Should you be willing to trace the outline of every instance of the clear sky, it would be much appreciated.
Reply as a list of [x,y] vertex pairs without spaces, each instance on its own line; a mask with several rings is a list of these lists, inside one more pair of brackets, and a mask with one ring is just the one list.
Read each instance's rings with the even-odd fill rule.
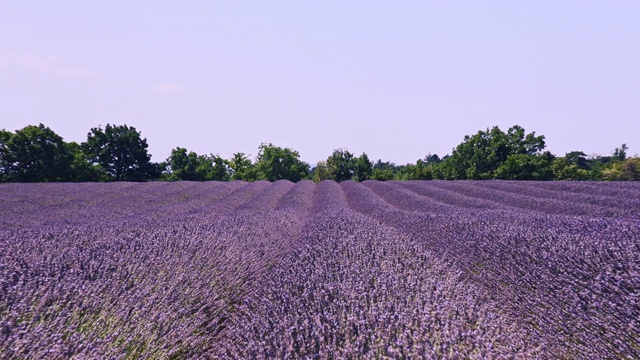
[[546,137],[547,149],[558,155],[575,150],[604,155],[626,142],[632,154],[640,153],[640,1],[605,0],[413,1],[286,1],[112,1],[0,0],[0,128],[14,131],[30,124],[44,123],[68,141],[84,141],[90,128],[109,123],[135,126],[147,140],[154,161],[163,161],[177,145],[201,154],[216,153],[226,158],[239,151],[255,156],[262,142],[299,150],[302,159],[313,164],[328,157],[334,148],[346,147],[355,154],[366,152],[372,160],[381,159],[398,163],[414,162],[430,152],[445,156],[467,135],[497,125],[504,130],[515,123]]

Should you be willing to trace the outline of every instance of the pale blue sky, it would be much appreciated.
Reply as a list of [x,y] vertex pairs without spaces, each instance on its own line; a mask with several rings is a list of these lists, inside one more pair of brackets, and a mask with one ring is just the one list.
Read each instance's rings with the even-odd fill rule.
[[238,150],[255,156],[262,141],[298,150],[303,160],[313,163],[326,158],[335,148],[346,147],[352,152],[399,163],[413,162],[430,152],[445,156],[469,134],[497,125],[506,131],[513,123],[546,136],[548,150],[558,155],[574,150],[605,155],[624,142],[633,154],[640,152],[640,1],[601,0],[423,1],[89,1],[58,1],[0,0],[0,127],[13,131],[30,124],[44,123],[68,141],[84,141],[89,128],[109,123],[133,125],[147,138],[154,161],[163,161],[177,145],[201,153],[217,153],[226,158]]

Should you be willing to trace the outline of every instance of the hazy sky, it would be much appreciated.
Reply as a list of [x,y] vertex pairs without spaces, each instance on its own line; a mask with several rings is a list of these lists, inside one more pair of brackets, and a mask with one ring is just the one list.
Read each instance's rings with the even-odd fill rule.
[[546,137],[547,149],[558,156],[575,149],[604,155],[626,142],[632,154],[640,153],[640,1],[603,0],[417,1],[241,1],[58,1],[0,0],[0,128],[14,131],[30,124],[44,123],[68,141],[84,141],[90,128],[109,123],[135,126],[147,140],[154,161],[163,161],[174,147],[229,157],[238,150],[255,156],[263,141],[298,150],[303,160],[313,163],[326,158],[335,148],[346,147],[352,152],[399,163],[413,162],[430,152],[445,156],[467,135],[497,125],[504,130],[515,123]]

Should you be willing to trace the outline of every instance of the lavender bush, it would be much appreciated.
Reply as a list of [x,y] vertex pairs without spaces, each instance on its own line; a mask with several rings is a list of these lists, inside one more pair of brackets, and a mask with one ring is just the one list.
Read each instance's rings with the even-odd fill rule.
[[487,182],[331,182],[236,182],[193,183],[0,184],[0,358],[12,359],[101,358],[128,359],[253,358],[451,358],[630,359],[640,357],[640,188],[631,183]]

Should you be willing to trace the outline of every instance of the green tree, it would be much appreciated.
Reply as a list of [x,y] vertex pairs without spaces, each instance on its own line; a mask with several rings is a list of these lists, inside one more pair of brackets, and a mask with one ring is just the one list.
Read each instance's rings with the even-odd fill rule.
[[455,179],[491,179],[495,177],[495,172],[507,159],[511,155],[539,155],[545,147],[544,136],[535,136],[535,132],[527,134],[523,128],[518,125],[511,127],[506,134],[496,126],[485,131],[480,131],[472,136],[465,136],[464,141],[455,148],[452,154],[447,160],[445,177]]
[[101,127],[91,129],[87,136],[87,141],[81,144],[83,150],[94,164],[99,164],[104,170],[108,178],[115,181],[143,181],[152,179],[158,176],[158,168],[149,161],[151,157],[147,152],[148,145],[146,139],[141,138],[141,134],[135,128],[124,125],[117,126],[108,124],[103,131]]
[[603,177],[605,180],[622,181],[640,181],[640,158],[636,157],[626,158],[626,156],[624,160],[613,163],[611,167],[603,172]]
[[395,164],[388,162],[382,162],[380,158],[373,166],[373,169],[371,177],[372,180],[382,181],[386,181],[393,180],[395,175],[396,168]]
[[522,154],[511,154],[506,160],[495,172],[495,178],[509,180],[553,180],[553,174],[552,165],[555,157],[548,151],[538,155]]
[[92,164],[90,160],[82,150],[81,145],[75,142],[71,142],[65,144],[70,155],[71,155],[72,159],[69,172],[69,181],[76,182],[93,182],[106,181],[109,179],[105,177],[105,173],[101,166],[97,164]]
[[[620,172],[622,168],[619,163],[624,162],[627,158],[628,148],[626,144],[622,144],[620,148],[615,148],[612,156],[594,156],[589,159],[585,159],[586,166],[581,166],[589,171],[589,176],[591,180],[610,180],[617,176],[613,174],[621,174]],[[628,174],[622,177],[627,177],[631,176]]]
[[373,164],[369,159],[366,153],[363,152],[361,156],[354,159],[354,174],[352,178],[353,180],[361,182],[370,179],[372,175],[373,171]]
[[586,180],[590,179],[590,175],[588,170],[582,168],[577,164],[573,158],[564,156],[566,157],[557,158],[551,163],[551,168],[553,175],[553,180]]
[[573,152],[566,153],[564,158],[568,164],[584,170],[589,170],[590,166],[590,162],[586,157],[585,153],[581,151],[571,151]]
[[442,160],[437,154],[433,154],[429,153],[424,159],[417,160],[415,164],[407,164],[398,168],[395,178],[398,180],[431,180],[436,178],[439,166]]
[[212,164],[212,169],[209,178],[210,180],[223,181],[229,181],[231,176],[227,163],[223,158],[218,155],[211,155],[209,158]]
[[14,134],[9,131],[2,129],[0,132],[0,182],[7,182],[11,180],[11,177],[9,171],[10,165],[9,167],[8,150],[7,144],[13,135]]
[[423,160],[417,160],[416,164],[407,164],[406,168],[403,173],[404,173],[404,180],[433,180],[433,169],[435,165],[427,163]]
[[307,177],[309,170],[309,165],[299,159],[300,155],[297,151],[287,148],[283,148],[277,147],[272,144],[263,144],[259,148],[256,165],[259,179],[271,181],[275,181],[283,179],[288,180],[293,182],[297,182]]
[[13,134],[5,130],[0,131],[0,167],[2,171],[2,181],[29,182],[39,182],[70,181],[71,164],[73,160],[63,139],[52,130],[41,123],[37,126],[29,125]]
[[311,178],[314,182],[319,183],[320,181],[333,179],[332,178],[332,176],[328,167],[325,161],[319,161],[313,169],[311,174]]
[[397,166],[395,174],[393,179],[396,180],[402,181],[413,180],[417,170],[416,165],[409,163],[408,164]]
[[379,169],[373,169],[371,178],[372,180],[383,181],[387,181],[392,180],[394,179],[394,175],[391,169],[383,169],[377,168]]
[[162,180],[173,181],[177,181],[181,180],[190,181],[207,181],[211,180],[228,181],[231,175],[227,162],[218,155],[199,155],[192,151],[188,151],[184,148],[179,147],[172,150],[171,154],[167,160],[161,165],[164,169]]
[[355,173],[355,159],[353,154],[346,149],[335,149],[332,154],[326,161],[327,166],[333,180],[340,182],[352,179]]
[[178,147],[173,149],[169,157],[164,164],[165,172],[164,180],[173,181],[181,180],[194,181],[204,181],[209,180],[212,175],[213,167],[213,162],[208,156],[200,155],[192,151],[188,151],[184,148]]
[[168,181],[189,180],[195,180],[195,169],[197,165],[193,160],[197,157],[197,153],[191,152],[192,156],[191,158],[186,148],[177,147],[171,151],[171,153],[165,162],[163,163],[164,173],[163,179]]
[[623,161],[626,159],[626,155],[628,150],[628,148],[626,144],[621,144],[623,145],[619,148],[616,148],[614,151],[613,159],[617,161]]
[[257,170],[255,166],[246,154],[241,152],[233,153],[233,157],[227,161],[229,167],[231,172],[231,180],[238,180],[253,181],[257,180],[258,176]]
[[425,164],[426,165],[435,165],[441,163],[443,160],[437,154],[433,154],[429,153],[429,154],[425,156],[426,157],[422,160]]

